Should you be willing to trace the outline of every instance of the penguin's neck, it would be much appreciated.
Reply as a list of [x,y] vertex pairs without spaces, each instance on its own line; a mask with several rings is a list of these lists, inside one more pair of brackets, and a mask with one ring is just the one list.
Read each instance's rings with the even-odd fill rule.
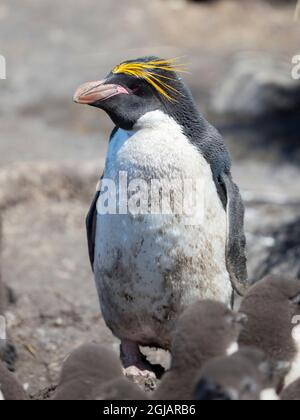
[[197,138],[202,138],[208,133],[210,125],[208,122],[198,110],[194,100],[190,91],[187,87],[184,87],[184,90],[180,99],[180,102],[165,102],[164,106],[166,110],[166,114],[172,117],[182,128],[184,133],[189,139],[192,143]]
[[[178,102],[164,102],[165,113],[168,115],[179,124],[184,134],[192,145],[201,153],[210,164],[216,184],[217,188],[220,188],[217,181],[221,173],[230,171],[231,167],[231,160],[223,139],[218,130],[209,123],[199,111],[196,105],[190,90],[184,85],[180,83],[180,89],[181,95]],[[222,193],[218,191],[221,197]]]
[[150,111],[145,114],[138,120],[133,129],[130,133],[134,134],[136,132],[143,130],[159,129],[160,130],[170,128],[178,130],[180,127],[182,132],[183,130],[179,123],[171,116],[166,113],[162,110],[158,110],[154,111]]

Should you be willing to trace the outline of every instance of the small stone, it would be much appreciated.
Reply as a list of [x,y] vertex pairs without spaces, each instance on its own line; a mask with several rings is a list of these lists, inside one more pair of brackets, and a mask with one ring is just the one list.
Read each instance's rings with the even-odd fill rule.
[[30,386],[29,383],[24,383],[23,386],[24,391],[28,392],[26,391],[28,391]]
[[59,327],[63,326],[64,323],[62,318],[57,318],[54,323],[55,326]]

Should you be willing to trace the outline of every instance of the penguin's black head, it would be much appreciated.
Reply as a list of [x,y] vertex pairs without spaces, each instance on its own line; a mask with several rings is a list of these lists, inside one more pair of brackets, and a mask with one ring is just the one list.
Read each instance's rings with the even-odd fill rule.
[[194,399],[202,401],[244,401],[259,400],[259,387],[254,377],[241,374],[236,375],[228,375],[228,377],[220,378],[220,382],[219,380],[207,377],[202,378],[196,386],[194,393]]
[[185,96],[185,87],[176,72],[182,72],[182,66],[174,60],[165,60],[154,57],[146,57],[135,60],[125,62],[115,67],[105,79],[100,81],[86,83],[78,88],[74,96],[74,101],[81,104],[85,104],[102,109],[109,115],[117,127],[127,130],[131,130],[140,118],[148,112],[159,110],[166,111],[166,109],[173,106]]
[[232,401],[237,399],[233,395],[222,387],[222,386],[208,378],[202,378],[196,386],[194,393],[194,399],[202,401]]

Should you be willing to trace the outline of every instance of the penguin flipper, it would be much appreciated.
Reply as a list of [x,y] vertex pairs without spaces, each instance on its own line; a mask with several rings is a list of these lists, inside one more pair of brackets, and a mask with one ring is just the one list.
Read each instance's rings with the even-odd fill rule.
[[[97,211],[97,202],[100,194],[101,186],[101,182],[104,175],[102,174],[98,185],[96,194],[93,200],[89,211],[86,218],[86,226],[87,232],[88,248],[90,261],[93,273],[94,271],[94,259],[95,255],[96,233]],[[115,127],[112,132],[110,136],[109,143],[112,139],[117,132],[119,127]]]
[[88,248],[90,261],[92,269],[93,272],[94,270],[94,261],[95,253],[96,233],[97,211],[97,203],[100,193],[100,188],[99,188],[93,200],[89,211],[86,218],[86,226],[87,232]]
[[243,201],[238,188],[234,183],[230,174],[224,173],[221,176],[221,181],[225,190],[227,202],[226,210],[227,214],[227,231],[226,258],[227,270],[228,270],[233,288],[238,294],[242,296],[246,294],[248,283],[247,263],[246,252],[246,240],[244,230],[244,218],[245,210]]

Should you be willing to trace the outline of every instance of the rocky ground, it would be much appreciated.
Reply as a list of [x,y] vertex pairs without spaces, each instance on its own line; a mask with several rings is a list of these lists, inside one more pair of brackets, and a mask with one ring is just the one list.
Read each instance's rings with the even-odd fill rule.
[[[168,56],[183,56],[192,74],[186,76],[201,110],[221,128],[234,159],[234,175],[242,190],[247,207],[246,224],[249,248],[249,276],[254,279],[259,267],[263,265],[278,237],[277,230],[298,217],[300,205],[300,168],[291,154],[283,153],[277,142],[286,145],[291,135],[284,127],[275,145],[269,130],[262,138],[260,123],[240,124],[239,116],[222,119],[213,110],[211,94],[217,95],[230,72],[238,54],[248,52],[269,55],[289,66],[292,56],[299,53],[300,24],[293,23],[293,6],[259,0],[222,0],[215,2],[186,2],[179,0],[124,0],[86,1],[30,0],[4,0],[0,7],[0,53],[6,57],[8,79],[0,82],[1,95],[0,108],[1,139],[0,144],[0,208],[3,220],[2,278],[14,291],[18,302],[9,306],[6,313],[9,330],[17,349],[18,357],[15,367],[17,375],[30,394],[45,397],[40,391],[56,383],[61,362],[72,349],[84,342],[95,340],[107,344],[117,351],[118,343],[106,328],[100,314],[87,254],[84,225],[84,218],[103,164],[107,136],[111,128],[111,122],[97,110],[80,108],[72,103],[73,90],[82,82],[104,76],[113,65],[126,58],[149,54]],[[293,139],[297,134],[297,126],[293,131]],[[271,122],[282,118],[272,116]]]

